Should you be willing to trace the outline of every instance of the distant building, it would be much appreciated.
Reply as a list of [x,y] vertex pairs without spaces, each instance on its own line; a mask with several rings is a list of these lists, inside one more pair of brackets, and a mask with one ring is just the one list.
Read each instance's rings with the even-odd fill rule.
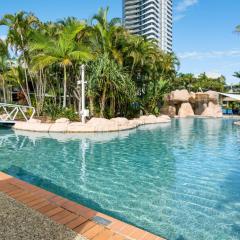
[[145,36],[149,39],[155,39],[158,43],[159,47],[163,50],[167,52],[172,52],[172,27],[173,23],[172,12],[173,7],[172,4],[172,0],[123,0],[123,22],[124,26],[128,29],[134,34]]

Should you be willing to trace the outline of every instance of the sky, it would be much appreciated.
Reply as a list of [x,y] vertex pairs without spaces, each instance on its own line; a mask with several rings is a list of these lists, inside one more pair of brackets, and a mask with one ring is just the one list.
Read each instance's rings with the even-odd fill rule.
[[[240,17],[239,13],[240,7],[240,0],[173,0],[174,4],[174,9],[173,50],[179,58],[181,63],[180,72],[199,74],[205,72],[212,76],[224,75],[227,79],[228,84],[240,82],[232,76],[235,71],[240,71],[240,34],[234,33],[235,27],[240,24]],[[97,12],[100,7],[110,6],[110,17],[122,17],[122,0],[29,0],[0,0],[0,17],[8,13],[14,13],[21,10],[34,12],[42,21],[53,20],[58,20],[68,16],[73,16],[82,19],[87,19]],[[0,37],[3,38],[6,34],[6,29],[0,26]]]

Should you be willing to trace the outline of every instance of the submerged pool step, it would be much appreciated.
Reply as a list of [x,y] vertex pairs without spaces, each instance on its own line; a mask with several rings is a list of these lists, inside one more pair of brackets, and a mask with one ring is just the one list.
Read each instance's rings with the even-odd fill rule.
[[99,224],[106,226],[110,225],[112,222],[111,221],[99,216],[93,216],[95,217],[91,218],[91,220]]

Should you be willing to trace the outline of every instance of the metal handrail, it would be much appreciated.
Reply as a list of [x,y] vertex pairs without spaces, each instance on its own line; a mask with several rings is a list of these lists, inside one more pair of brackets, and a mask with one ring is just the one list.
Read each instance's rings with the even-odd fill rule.
[[[34,107],[26,106],[22,105],[10,104],[4,103],[0,103],[0,110],[3,109],[5,113],[5,116],[1,116],[0,114],[0,121],[6,122],[11,121],[15,121],[16,117],[18,113],[21,113],[25,120],[27,121],[31,120],[34,116],[36,111]],[[32,110],[32,113],[30,117],[29,117],[25,114],[27,111],[28,110]]]

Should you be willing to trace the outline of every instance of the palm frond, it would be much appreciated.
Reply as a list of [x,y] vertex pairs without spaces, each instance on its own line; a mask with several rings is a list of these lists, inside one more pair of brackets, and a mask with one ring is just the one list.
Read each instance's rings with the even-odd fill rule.
[[51,56],[41,55],[36,55],[38,56],[34,56],[32,60],[32,69],[33,71],[37,71],[46,67],[55,63],[58,63],[59,61],[59,59],[55,57]]

